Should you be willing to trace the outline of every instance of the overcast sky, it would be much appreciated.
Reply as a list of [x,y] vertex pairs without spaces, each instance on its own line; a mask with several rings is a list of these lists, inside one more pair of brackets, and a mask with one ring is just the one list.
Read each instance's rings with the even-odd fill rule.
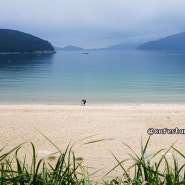
[[129,42],[141,42],[150,40],[154,40],[158,38],[185,31],[185,0],[28,0],[0,0],[0,28],[6,28],[13,29],[29,33],[38,36],[51,42],[54,46],[58,46],[62,47],[68,45],[74,45],[86,48],[102,47],[118,43]]

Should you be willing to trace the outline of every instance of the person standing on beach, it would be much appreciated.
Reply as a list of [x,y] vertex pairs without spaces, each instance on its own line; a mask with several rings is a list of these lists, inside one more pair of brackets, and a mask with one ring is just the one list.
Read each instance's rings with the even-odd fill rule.
[[86,100],[84,99],[81,100],[81,105],[84,106],[85,106],[86,102]]

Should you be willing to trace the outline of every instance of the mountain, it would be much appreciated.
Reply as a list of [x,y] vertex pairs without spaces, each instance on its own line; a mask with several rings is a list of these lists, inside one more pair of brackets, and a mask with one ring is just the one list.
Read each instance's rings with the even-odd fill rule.
[[85,49],[75,46],[70,45],[62,48],[58,47],[56,47],[54,48],[58,51],[81,51]]
[[94,50],[98,51],[96,50],[134,50],[142,43],[135,42],[137,43],[122,43],[113,45],[103,48],[86,49],[79,47],[70,45],[63,48],[57,47],[55,47],[55,50],[58,51],[78,51],[87,50],[89,51]]
[[0,29],[0,54],[4,54],[25,53],[41,53],[39,54],[46,53],[53,53],[55,52],[53,47],[49,42],[35,36],[22,32],[14,30],[6,29]]
[[89,50],[101,50],[110,51],[113,50],[111,51],[116,50],[134,50],[142,43],[138,42],[129,43],[131,42],[127,43],[121,43],[109,46],[104,48],[100,48],[88,49]]
[[184,32],[174,35],[169,36],[164,38],[162,38],[156,41],[152,41],[145,43],[141,45],[136,49],[141,50],[185,50],[185,32]]
[[105,48],[99,48],[102,50],[134,50],[142,43],[135,42],[137,43],[122,43],[109,46]]

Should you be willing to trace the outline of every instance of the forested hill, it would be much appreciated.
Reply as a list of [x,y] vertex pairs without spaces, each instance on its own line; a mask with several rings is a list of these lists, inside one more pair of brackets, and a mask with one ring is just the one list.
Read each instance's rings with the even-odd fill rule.
[[143,44],[138,47],[139,50],[183,50],[184,52],[185,48],[185,32],[180,33],[175,35],[173,35],[163,38],[160,39],[155,41],[151,41]]
[[53,47],[49,42],[32,35],[23,32],[7,29],[0,29],[0,53],[10,54],[13,53],[53,53],[55,52]]

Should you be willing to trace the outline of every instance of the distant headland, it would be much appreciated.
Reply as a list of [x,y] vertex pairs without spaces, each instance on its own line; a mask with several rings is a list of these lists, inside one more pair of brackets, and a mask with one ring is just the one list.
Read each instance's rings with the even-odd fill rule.
[[0,54],[50,54],[55,53],[54,47],[47,41],[32,35],[22,32],[14,30],[6,29],[0,29]]
[[145,43],[141,45],[136,49],[140,50],[151,50],[166,51],[164,50],[169,51],[167,50],[172,51],[185,51],[185,32],[184,32],[177,34],[173,35],[163,38],[160,39],[155,41],[150,41]]
[[133,42],[121,43],[117,44],[102,48],[86,49],[75,46],[70,45],[63,48],[56,47],[55,49],[58,51],[85,51],[83,50],[89,51],[93,50],[98,51],[98,50],[103,51],[126,50],[135,50],[154,51],[185,51],[185,32],[181,32],[183,33],[180,33],[172,35],[153,41],[146,42],[142,44],[140,43],[142,42]]

